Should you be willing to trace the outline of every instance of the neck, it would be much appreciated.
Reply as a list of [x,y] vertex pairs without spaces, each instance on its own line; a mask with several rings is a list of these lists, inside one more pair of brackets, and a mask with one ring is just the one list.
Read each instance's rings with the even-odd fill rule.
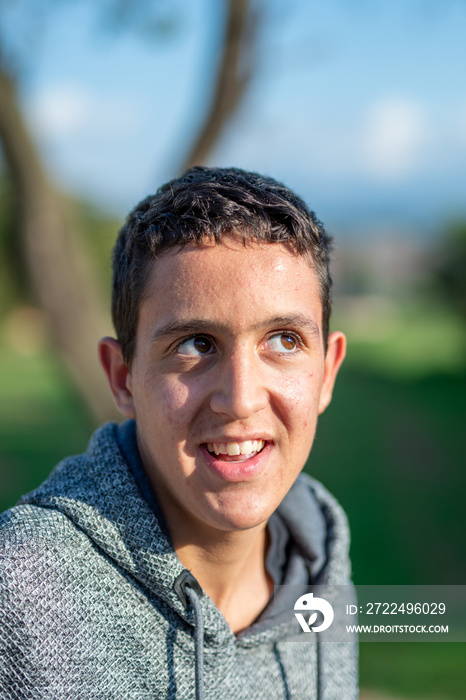
[[179,533],[172,533],[176,551],[183,565],[193,573],[203,589],[222,613],[232,629],[236,633],[249,626],[266,606],[273,591],[273,584],[265,568],[265,558],[269,543],[269,539],[265,522],[257,527],[244,531],[208,533],[196,530],[196,541]]

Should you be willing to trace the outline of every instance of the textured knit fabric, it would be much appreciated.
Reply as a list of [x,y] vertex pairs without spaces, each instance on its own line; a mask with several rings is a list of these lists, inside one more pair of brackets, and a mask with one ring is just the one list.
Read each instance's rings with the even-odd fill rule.
[[[40,699],[99,700],[194,699],[196,684],[195,641],[195,616],[192,604],[185,605],[174,584],[185,571],[175,552],[161,517],[145,498],[119,446],[117,424],[107,424],[95,433],[85,454],[62,461],[43,485],[23,499],[19,505],[0,516],[0,698],[7,700]],[[213,602],[200,592],[203,664],[202,688],[206,700],[306,700],[351,700],[357,697],[357,646],[353,643],[318,643],[316,634],[307,643],[292,643],[300,633],[294,619],[280,620],[279,601],[273,601],[255,623],[236,637]],[[275,514],[286,525],[295,559],[318,581],[345,585],[349,582],[348,533],[346,519],[338,504],[319,483],[305,476],[300,476]],[[310,545],[314,517],[326,523],[323,560],[316,543]]]

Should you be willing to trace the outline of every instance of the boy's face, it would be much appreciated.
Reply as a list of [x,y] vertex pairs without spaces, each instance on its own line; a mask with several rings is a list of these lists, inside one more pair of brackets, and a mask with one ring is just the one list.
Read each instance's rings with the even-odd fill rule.
[[202,532],[244,530],[263,523],[281,502],[305,463],[313,441],[318,414],[328,406],[337,370],[344,356],[345,340],[341,333],[330,334],[327,356],[324,351],[321,322],[322,312],[317,276],[305,258],[297,255],[281,244],[253,244],[245,248],[236,237],[228,237],[223,244],[189,245],[180,250],[170,250],[154,263],[146,297],[140,307],[135,354],[129,372],[125,367],[116,341],[102,340],[101,357],[120,411],[137,421],[138,443],[143,464],[156,492],[175,540],[195,527]]

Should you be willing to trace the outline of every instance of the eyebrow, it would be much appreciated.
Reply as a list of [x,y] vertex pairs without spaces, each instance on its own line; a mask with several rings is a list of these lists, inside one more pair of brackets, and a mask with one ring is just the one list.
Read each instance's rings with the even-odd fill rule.
[[[230,331],[229,326],[215,321],[200,319],[192,319],[184,321],[175,321],[169,322],[157,328],[152,332],[150,340],[151,344],[174,336],[193,334],[204,334],[226,333]],[[298,313],[291,315],[276,316],[256,322],[246,330],[251,331],[258,331],[270,329],[278,329],[291,327],[304,328],[316,338],[320,338],[320,332],[318,324],[304,314]]]

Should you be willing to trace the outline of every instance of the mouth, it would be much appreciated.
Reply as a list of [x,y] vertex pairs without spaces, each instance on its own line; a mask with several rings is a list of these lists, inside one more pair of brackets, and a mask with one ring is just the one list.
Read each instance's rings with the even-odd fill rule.
[[273,441],[262,439],[257,440],[233,441],[222,443],[211,442],[200,444],[200,451],[204,456],[203,462],[213,474],[224,482],[248,482],[255,479],[266,469],[273,451]]
[[251,459],[262,452],[267,443],[262,439],[257,440],[247,440],[242,442],[210,443],[206,443],[203,445],[210,454],[219,460],[227,462],[243,462]]

